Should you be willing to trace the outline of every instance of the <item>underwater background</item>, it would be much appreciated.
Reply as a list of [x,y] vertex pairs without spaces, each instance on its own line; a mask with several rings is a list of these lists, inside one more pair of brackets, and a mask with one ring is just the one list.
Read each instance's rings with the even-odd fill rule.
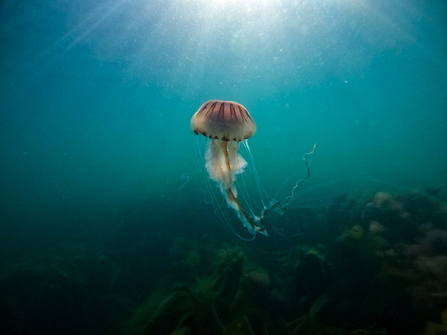
[[[39,1],[3,0],[0,7],[0,333],[9,334],[447,334],[447,35],[447,3],[443,1],[398,1],[176,0]],[[189,120],[205,101],[213,99],[230,100],[243,104],[257,123],[257,133],[248,140],[256,169],[269,200],[282,201],[307,173],[303,156],[319,144],[309,158],[310,177],[296,191],[293,203],[283,216],[275,214],[265,222],[269,237],[249,234],[204,171],[203,141],[190,130]],[[260,199],[252,196],[256,213],[262,210]],[[257,189],[256,183],[248,181],[247,188]],[[247,178],[257,177],[252,170],[247,170]]]

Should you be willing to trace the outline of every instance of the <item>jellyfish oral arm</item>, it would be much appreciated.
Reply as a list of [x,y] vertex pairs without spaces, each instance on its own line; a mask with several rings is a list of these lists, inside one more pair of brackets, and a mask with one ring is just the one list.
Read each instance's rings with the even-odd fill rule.
[[[253,224],[240,206],[238,202],[232,192],[231,188],[228,189],[227,204],[233,203],[230,206],[236,210],[238,216],[241,220],[246,228],[255,235],[256,232],[261,233],[267,236],[268,235],[264,224],[264,219],[268,212],[273,209],[278,209],[281,215],[284,213],[287,206],[291,199],[293,199],[295,190],[304,182],[310,177],[310,171],[309,167],[308,156],[314,152],[316,148],[317,144],[315,144],[310,152],[304,154],[304,158],[306,165],[306,169],[307,173],[306,177],[302,179],[297,181],[290,194],[282,203],[278,201],[273,202],[269,207],[265,207],[262,211],[260,215],[254,217],[254,222],[257,224]],[[228,154],[226,152],[225,156],[228,168],[229,166]]]
[[206,167],[210,179],[214,180],[218,183],[221,192],[225,197],[228,206],[234,209],[238,217],[246,228],[254,235],[260,233],[266,236],[268,235],[264,224],[264,219],[271,210],[277,210],[280,214],[284,213],[289,202],[293,199],[295,190],[305,181],[310,177],[310,171],[309,167],[308,156],[313,153],[317,145],[316,143],[312,150],[304,155],[304,159],[306,163],[306,168],[307,174],[305,178],[298,180],[291,191],[290,195],[285,198],[283,202],[275,201],[270,204],[270,206],[264,208],[260,214],[255,216],[253,222],[247,215],[237,200],[237,190],[234,183],[238,174],[242,173],[247,163],[238,152],[240,143],[234,141],[212,140],[208,143],[207,151],[205,155],[206,161]]
[[222,193],[225,197],[227,204],[236,211],[238,217],[249,231],[254,234],[257,232],[268,235],[262,222],[260,226],[253,224],[244,211],[237,200],[237,190],[234,184],[236,179],[236,175],[242,173],[247,164],[247,163],[238,152],[240,143],[233,141],[212,140],[208,145],[208,148],[205,156],[206,158],[206,168],[211,179],[215,180],[218,184]]
[[212,140],[208,143],[207,148],[205,155],[206,164],[205,166],[208,173],[210,179],[215,180],[219,184],[221,192],[233,186],[233,182],[234,182],[230,164],[228,162],[227,145],[225,141],[216,140]]
[[253,224],[247,216],[243,210],[234,196],[232,190],[228,188],[228,196],[227,203],[236,211],[237,215],[244,225],[251,233],[256,234],[256,232],[261,233],[266,236],[268,236],[267,232],[263,223],[263,219],[259,220],[256,217],[254,222],[259,223],[259,226]]

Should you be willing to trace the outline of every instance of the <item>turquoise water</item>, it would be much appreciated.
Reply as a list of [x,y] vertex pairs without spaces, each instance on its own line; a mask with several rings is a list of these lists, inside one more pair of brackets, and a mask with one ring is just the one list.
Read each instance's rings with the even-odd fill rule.
[[264,186],[273,196],[287,177],[298,170],[304,172],[302,155],[318,142],[319,146],[311,162],[315,182],[362,175],[404,187],[435,187],[446,182],[447,162],[447,94],[447,43],[446,6],[443,1],[426,2],[416,1],[309,2],[279,1],[242,2],[196,1],[121,1],[81,2],[47,1],[35,2],[5,1],[1,8],[1,146],[2,210],[9,224],[40,220],[79,203],[92,207],[113,206],[162,197],[172,206],[199,193],[194,183],[176,194],[183,181],[179,176],[197,170],[194,152],[195,135],[189,130],[189,119],[206,99],[236,100],[247,108],[257,123],[258,131],[249,142]]
[[[263,186],[271,198],[283,199],[296,182],[307,174],[302,156],[318,143],[317,149],[309,158],[311,177],[299,190],[317,189],[301,196],[299,201],[323,207],[340,194],[354,190],[361,192],[365,180],[391,188],[406,190],[442,187],[444,194],[447,177],[447,4],[443,1],[279,1],[256,0],[98,1],[7,1],[0,2],[0,187],[3,260],[10,260],[37,244],[63,240],[86,241],[103,240],[126,244],[141,237],[152,238],[165,253],[175,237],[229,234],[225,224],[215,216],[200,168],[205,163],[196,157],[196,135],[189,129],[190,118],[205,101],[213,99],[232,100],[244,105],[257,123],[257,132],[248,142]],[[243,225],[233,220],[233,226]]]

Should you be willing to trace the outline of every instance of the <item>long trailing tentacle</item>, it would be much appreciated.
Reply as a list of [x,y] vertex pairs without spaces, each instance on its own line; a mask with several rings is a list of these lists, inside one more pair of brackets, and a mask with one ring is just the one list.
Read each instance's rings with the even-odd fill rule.
[[302,179],[297,181],[297,182],[293,188],[290,195],[284,199],[283,203],[282,203],[278,201],[275,202],[268,207],[265,207],[259,216],[256,217],[255,220],[260,223],[263,228],[264,226],[263,221],[267,213],[273,209],[277,208],[277,207],[282,211],[280,212],[285,212],[285,210],[290,200],[294,197],[294,193],[297,188],[310,177],[310,171],[309,167],[308,156],[314,152],[318,144],[314,144],[313,149],[309,152],[304,155],[304,157],[306,164],[306,169],[307,173],[306,177]]

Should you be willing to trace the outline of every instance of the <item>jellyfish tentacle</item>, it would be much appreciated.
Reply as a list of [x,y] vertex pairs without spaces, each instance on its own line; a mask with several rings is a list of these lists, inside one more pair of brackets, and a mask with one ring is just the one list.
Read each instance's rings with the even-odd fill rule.
[[313,149],[309,152],[304,155],[304,157],[306,164],[306,169],[307,173],[306,177],[300,180],[298,180],[292,190],[290,195],[284,200],[282,205],[280,201],[276,201],[269,206],[270,207],[265,207],[261,213],[261,215],[257,216],[256,219],[262,222],[266,214],[271,210],[277,207],[279,207],[282,215],[285,211],[286,207],[291,199],[294,197],[294,193],[297,188],[310,177],[310,170],[308,160],[308,156],[314,152],[316,148],[317,144],[314,144]]
[[300,184],[307,180],[310,176],[310,172],[308,160],[308,156],[314,152],[317,145],[318,144],[314,144],[313,148],[310,152],[305,154],[304,156],[306,164],[306,168],[307,174],[305,178],[298,181],[294,187],[293,188],[290,195],[286,198],[283,205],[280,204],[280,207],[282,211],[285,211],[285,208],[289,201],[293,198],[294,194],[294,191],[298,188]]

